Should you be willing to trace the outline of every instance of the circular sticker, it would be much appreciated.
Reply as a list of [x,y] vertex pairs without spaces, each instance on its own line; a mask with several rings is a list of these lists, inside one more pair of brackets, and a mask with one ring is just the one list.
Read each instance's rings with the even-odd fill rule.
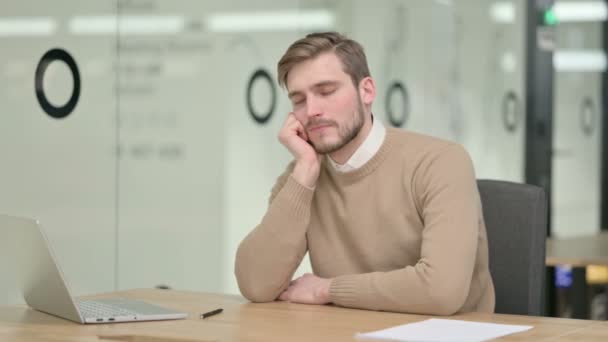
[[518,99],[516,93],[513,91],[509,91],[503,96],[502,107],[502,119],[504,127],[507,132],[513,132],[517,129],[518,123]]
[[595,106],[593,100],[589,97],[585,97],[581,103],[580,112],[580,120],[581,128],[583,132],[586,136],[590,136],[593,134],[596,114]]
[[[75,61],[69,53],[62,49],[55,48],[48,51],[43,55],[38,64],[35,73],[35,90],[38,101],[42,109],[50,116],[58,119],[67,117],[75,108],[79,98],[80,92],[80,77],[78,68]],[[62,61],[68,66],[71,72],[73,80],[73,88],[71,96],[67,103],[62,106],[55,106],[49,102],[44,91],[43,83],[45,73],[49,65],[55,61]]]
[[[252,75],[249,79],[247,87],[246,96],[247,109],[250,115],[256,122],[260,124],[264,124],[269,121],[273,114],[276,106],[276,90],[272,79],[269,73],[263,68],[258,68]],[[252,97],[253,87],[258,82],[266,82],[269,87],[271,92],[271,96],[270,107],[264,112],[260,112],[255,109],[253,105],[253,101]]]
[[[387,94],[385,100],[385,108],[388,118],[389,122],[395,127],[401,127],[405,124],[409,117],[410,106],[409,101],[409,96],[406,88],[400,81],[395,81],[388,87]],[[400,96],[403,105],[403,109],[401,115],[397,116],[394,112],[391,104],[393,100],[393,96]]]

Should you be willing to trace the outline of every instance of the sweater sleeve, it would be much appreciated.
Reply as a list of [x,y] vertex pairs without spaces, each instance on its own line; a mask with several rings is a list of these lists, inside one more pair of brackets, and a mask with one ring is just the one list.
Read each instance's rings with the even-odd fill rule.
[[466,151],[459,145],[451,144],[433,156],[429,156],[418,165],[411,178],[404,181],[410,182],[415,201],[424,224],[422,233],[421,254],[416,264],[392,271],[340,276],[332,280],[330,291],[331,300],[337,305],[365,309],[439,315],[452,315],[460,310],[468,295],[476,258],[479,223],[480,217],[478,209],[479,197],[472,163]]
[[275,300],[288,286],[295,271],[302,260],[307,250],[306,233],[310,218],[310,209],[314,191],[300,184],[292,178],[291,174],[293,167],[293,162],[277,181],[271,193],[268,210],[257,227],[252,230],[239,245],[236,255],[235,270],[236,279],[241,292],[246,298],[254,302],[266,302]]

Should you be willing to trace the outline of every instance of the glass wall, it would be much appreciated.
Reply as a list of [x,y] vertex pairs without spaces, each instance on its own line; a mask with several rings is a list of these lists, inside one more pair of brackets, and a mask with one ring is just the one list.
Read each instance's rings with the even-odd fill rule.
[[[47,230],[49,240],[75,294],[113,290],[116,283],[116,232],[117,206],[116,199],[117,173],[116,144],[117,140],[116,51],[117,35],[90,36],[78,34],[79,23],[76,19],[81,16],[111,16],[116,14],[116,6],[113,2],[59,0],[49,4],[31,0],[3,1],[0,16],[0,102],[3,108],[0,114],[0,157],[2,155],[0,185],[0,213],[38,218]],[[0,266],[9,268],[15,257],[0,252]],[[16,300],[14,288],[5,289],[2,281],[0,294],[10,296],[7,300]],[[3,243],[11,244],[2,236]]]
[[557,1],[555,7],[558,20],[556,34],[556,50],[554,54],[554,128],[552,222],[552,233],[558,237],[565,237],[597,233],[600,229],[600,205],[602,114],[602,76],[606,69],[606,59],[603,47],[602,29],[606,12],[606,4],[602,1],[591,1],[581,5],[571,1]]

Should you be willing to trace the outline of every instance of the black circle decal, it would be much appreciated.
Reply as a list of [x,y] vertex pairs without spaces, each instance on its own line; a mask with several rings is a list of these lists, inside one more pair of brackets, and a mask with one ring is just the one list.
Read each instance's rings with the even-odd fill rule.
[[593,134],[596,114],[595,107],[593,100],[589,97],[585,97],[581,103],[580,112],[580,120],[581,128],[583,132],[586,136],[590,136]]
[[[385,100],[385,108],[388,118],[389,122],[395,127],[400,127],[404,125],[409,117],[410,106],[409,101],[409,96],[407,90],[403,84],[399,81],[395,81],[388,87],[387,94]],[[401,97],[403,105],[403,111],[400,116],[396,117],[391,105],[392,98],[395,94],[396,93]]]
[[[249,79],[247,87],[246,95],[246,99],[248,111],[250,115],[257,123],[261,124],[265,124],[272,116],[274,112],[276,105],[276,90],[272,79],[269,73],[263,68],[258,68],[252,75]],[[271,91],[271,97],[270,108],[266,112],[260,113],[253,108],[253,104],[252,95],[253,87],[257,80],[266,81]]]
[[517,129],[518,123],[518,99],[516,93],[513,91],[508,91],[504,96],[502,102],[502,118],[503,124],[507,132],[513,132]]
[[[35,90],[38,101],[43,110],[50,116],[58,119],[67,117],[74,109],[78,101],[80,93],[80,75],[75,61],[69,53],[62,49],[55,48],[46,52],[39,61],[35,74]],[[45,71],[52,62],[57,60],[64,62],[69,68],[72,74],[73,80],[73,89],[71,97],[65,105],[58,107],[54,106],[48,101],[44,92],[43,83]]]

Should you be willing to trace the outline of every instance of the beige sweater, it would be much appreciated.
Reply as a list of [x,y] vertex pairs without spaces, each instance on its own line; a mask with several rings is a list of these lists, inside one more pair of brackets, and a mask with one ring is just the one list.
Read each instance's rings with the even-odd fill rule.
[[242,294],[252,302],[274,301],[288,285],[304,255],[308,250],[314,274],[324,278],[333,278],[330,290],[331,301],[336,305],[364,309],[442,315],[473,311],[493,312],[495,302],[493,285],[488,266],[488,250],[486,232],[472,163],[466,151],[459,145],[434,138],[388,127],[384,143],[374,157],[358,170],[338,174],[325,159],[314,191],[299,184],[291,176],[293,162],[278,180],[272,191],[268,210],[261,222],[241,243],[237,251],[235,273]]

